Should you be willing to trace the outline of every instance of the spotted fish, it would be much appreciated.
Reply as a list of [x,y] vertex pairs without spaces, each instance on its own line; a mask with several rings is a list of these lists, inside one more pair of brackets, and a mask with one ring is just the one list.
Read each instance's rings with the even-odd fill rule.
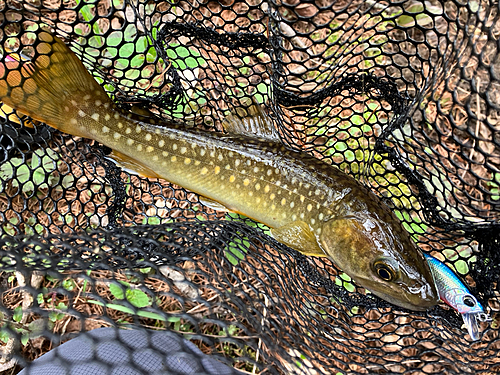
[[62,41],[46,32],[41,32],[35,46],[38,56],[30,63],[4,60],[0,65],[0,100],[19,111],[64,132],[75,136],[93,139],[113,149],[111,157],[121,164],[145,176],[162,178],[199,194],[218,207],[247,216],[270,227],[276,240],[306,255],[329,257],[360,285],[389,302],[407,309],[422,310],[437,304],[438,296],[429,267],[422,253],[415,245],[396,217],[378,197],[354,179],[328,164],[306,154],[288,149],[279,143],[270,121],[259,107],[253,107],[251,117],[244,120],[232,115],[225,122],[228,133],[206,132],[170,123],[156,124],[154,120],[141,121],[118,110],[102,88],[85,69],[83,65]]

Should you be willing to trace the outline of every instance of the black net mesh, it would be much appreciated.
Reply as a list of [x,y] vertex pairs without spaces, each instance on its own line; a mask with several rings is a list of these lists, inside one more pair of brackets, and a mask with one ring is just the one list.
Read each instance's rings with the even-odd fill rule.
[[[146,179],[123,170],[106,158],[110,150],[91,140],[69,136],[3,105],[0,114],[0,164],[1,344],[3,351],[0,367],[10,374],[21,370],[44,374],[30,362],[69,339],[77,340],[81,356],[53,350],[45,373],[105,373],[117,362],[124,373],[232,373],[232,368],[248,373],[415,373],[499,373],[498,357],[500,164],[499,111],[500,94],[499,29],[499,2],[421,1],[242,1],[15,0],[1,2],[0,50],[5,60],[17,56],[18,60],[34,59],[39,52],[32,46],[43,29],[64,39],[121,109],[221,133],[223,119],[232,112],[243,116],[251,101],[265,105],[285,146],[307,152],[345,171],[378,194],[393,210],[423,251],[434,254],[462,276],[494,320],[481,323],[482,339],[470,342],[459,315],[442,304],[427,312],[406,311],[366,293],[326,258],[306,257],[275,241],[263,227],[248,219],[205,207],[197,195],[160,179]],[[105,336],[111,346],[101,345],[94,328],[113,327]]]

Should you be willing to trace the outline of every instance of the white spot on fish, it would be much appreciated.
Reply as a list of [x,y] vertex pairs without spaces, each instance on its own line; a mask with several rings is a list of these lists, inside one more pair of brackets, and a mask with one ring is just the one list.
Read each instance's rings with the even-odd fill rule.
[[113,135],[114,139],[116,139],[116,140],[120,139],[122,135],[119,133],[115,132]]
[[93,113],[95,114],[92,114],[91,118],[96,121],[99,121],[99,117],[100,117],[98,113]]
[[127,144],[130,145],[130,146],[134,144],[134,140],[129,138],[128,140],[127,138]]
[[259,172],[259,168],[258,167],[254,167],[253,171],[255,172],[253,173],[258,173]]
[[79,109],[78,114],[80,117],[85,117],[86,116],[85,111],[84,113],[81,109],[80,111]]
[[236,159],[235,162],[235,167],[238,167],[240,165],[241,161],[238,159]]
[[294,201],[291,201],[290,204],[290,208],[294,208],[295,204]]
[[201,150],[200,148],[200,156],[204,156],[206,152],[206,150],[202,148]]
[[95,102],[95,105],[99,107],[99,105],[100,107],[102,103],[101,100],[97,99]]
[[145,139],[146,141],[150,141],[152,137],[151,134],[150,135],[149,133],[145,135]]
[[136,148],[137,148],[137,151],[141,152],[143,148],[144,147],[140,144],[138,144]]
[[311,211],[313,207],[312,208],[312,204],[308,204],[306,208],[308,212],[309,211],[310,212]]
[[147,146],[146,148],[146,152],[150,153],[154,151],[154,148],[151,146]]
[[189,158],[185,158],[184,160],[184,164],[189,165],[191,163],[191,159]]
[[178,147],[177,144],[174,143],[172,146],[172,148],[175,152],[176,151]]
[[183,154],[187,152],[187,148],[185,147],[181,147],[180,149],[180,153]]
[[171,159],[172,162],[176,162],[177,158],[176,156],[172,156]]
[[324,217],[324,214],[323,213],[319,213],[318,218],[318,220],[322,221]]
[[165,143],[163,139],[161,139],[158,143],[159,147],[163,147]]
[[221,161],[223,160],[223,156],[222,153],[218,155],[218,160]]
[[125,131],[126,134],[129,134],[133,131],[129,128],[127,128]]
[[109,116],[111,115],[107,114],[105,116],[105,121],[109,121],[111,117]]
[[313,218],[312,217],[310,221],[312,226],[313,225],[315,224],[315,219]]
[[165,151],[163,151],[162,154],[164,157],[168,157],[169,153]]
[[73,119],[70,119],[70,124],[75,125],[77,124],[77,120],[75,118],[71,118]]
[[108,133],[110,130],[111,129],[106,126],[103,126],[102,128],[102,132],[104,133]]
[[140,126],[138,125],[135,130],[137,134],[141,133],[142,130]]
[[292,217],[291,217],[294,222],[297,218],[297,215],[296,214],[292,214]]
[[119,113],[115,113],[114,116],[114,118],[118,120],[120,116]]

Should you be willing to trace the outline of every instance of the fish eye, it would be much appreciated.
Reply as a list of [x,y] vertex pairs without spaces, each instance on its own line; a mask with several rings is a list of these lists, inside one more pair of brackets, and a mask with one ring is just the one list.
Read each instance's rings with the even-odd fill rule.
[[374,264],[374,268],[377,274],[382,280],[387,281],[393,281],[396,277],[396,273],[394,269],[389,265],[385,263],[381,262],[377,262]]
[[470,296],[466,296],[463,298],[463,302],[466,306],[470,307],[474,307],[476,304],[476,303],[473,298],[470,297]]

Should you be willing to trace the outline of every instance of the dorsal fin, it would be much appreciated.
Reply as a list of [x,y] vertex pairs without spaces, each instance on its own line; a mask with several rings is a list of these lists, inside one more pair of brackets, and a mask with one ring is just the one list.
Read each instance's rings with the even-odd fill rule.
[[240,117],[235,114],[230,115],[225,118],[222,125],[227,132],[231,134],[240,135],[256,138],[262,138],[274,142],[281,142],[278,133],[273,126],[272,122],[268,115],[266,115],[258,104],[254,103],[246,110],[247,116],[243,118]]

